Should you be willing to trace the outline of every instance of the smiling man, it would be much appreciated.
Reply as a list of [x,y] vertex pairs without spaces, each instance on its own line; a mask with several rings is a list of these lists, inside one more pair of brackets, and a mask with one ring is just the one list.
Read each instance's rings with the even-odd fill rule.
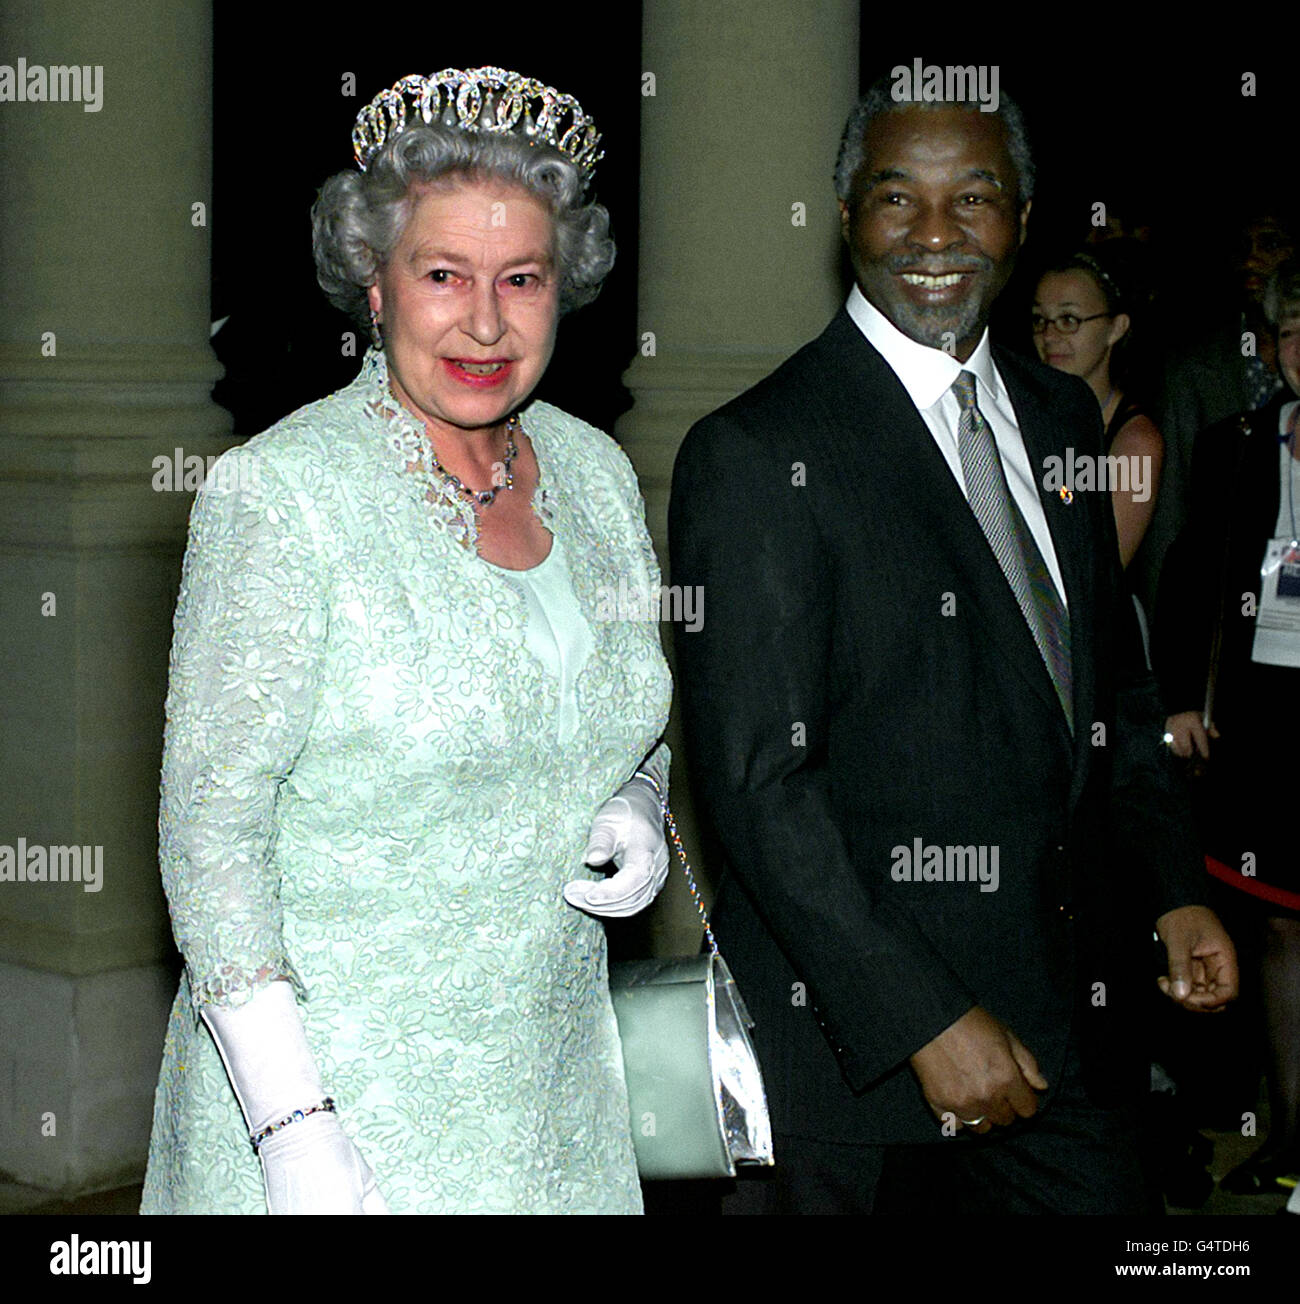
[[981,339],[992,304],[1009,277],[1026,230],[1029,207],[1011,157],[1004,119],[949,106],[881,113],[852,133],[860,140],[840,162],[836,178],[849,189],[839,200],[843,225],[860,291],[905,336],[930,348],[943,349],[965,363]]
[[[1123,585],[1107,494],[1054,495],[1040,488],[1046,458],[1102,445],[1096,401],[1080,382],[990,345],[986,322],[1025,238],[1034,173],[1019,110],[1005,94],[995,114],[973,103],[898,103],[882,81],[857,106],[846,127],[834,179],[856,283],[828,329],[759,385],[693,427],[678,456],[670,512],[673,582],[707,590],[709,619],[676,639],[686,730],[703,809],[727,856],[713,927],[753,1014],[772,1107],[777,1169],[736,1184],[727,1212],[1139,1212],[1156,1207],[1141,1174],[1132,1106],[1145,1081],[1135,1028],[1152,985],[1192,1011],[1220,1009],[1237,991],[1233,947],[1202,896],[1203,869]],[[1000,866],[996,886],[922,857],[900,874],[900,853],[914,846],[955,847]],[[1153,929],[1165,943],[1159,972],[1150,964]]]

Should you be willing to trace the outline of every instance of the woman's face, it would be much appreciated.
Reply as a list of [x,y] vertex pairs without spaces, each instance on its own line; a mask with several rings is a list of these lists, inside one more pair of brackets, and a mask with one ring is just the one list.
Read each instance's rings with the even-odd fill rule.
[[1300,396],[1300,304],[1288,304],[1279,324],[1277,354],[1278,366],[1284,380],[1294,395]]
[[494,426],[518,409],[539,381],[552,355],[558,318],[558,273],[553,220],[543,203],[518,186],[498,181],[464,181],[447,188],[423,186],[415,191],[410,216],[399,242],[369,291],[369,303],[381,322],[390,375],[397,398],[437,433],[461,434]]
[[1112,347],[1123,335],[1129,324],[1129,318],[1123,314],[1113,317],[1095,315],[1106,313],[1106,300],[1091,274],[1080,269],[1044,274],[1037,288],[1033,311],[1044,318],[1055,319],[1068,315],[1094,320],[1081,321],[1075,334],[1066,334],[1050,324],[1034,337],[1039,356],[1049,366],[1086,379],[1108,362]]

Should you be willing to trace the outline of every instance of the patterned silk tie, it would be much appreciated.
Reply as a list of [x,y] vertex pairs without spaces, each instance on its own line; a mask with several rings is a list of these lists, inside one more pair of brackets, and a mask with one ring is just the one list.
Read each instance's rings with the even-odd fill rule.
[[959,400],[958,447],[969,503],[1007,579],[1045,663],[1069,725],[1073,732],[1072,680],[1068,615],[1033,537],[1009,489],[991,429],[975,403],[976,376],[963,370],[951,388]]

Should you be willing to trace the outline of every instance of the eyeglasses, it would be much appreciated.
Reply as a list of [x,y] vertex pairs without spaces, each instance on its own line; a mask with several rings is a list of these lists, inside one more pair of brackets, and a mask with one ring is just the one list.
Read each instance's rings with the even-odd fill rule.
[[1076,333],[1082,323],[1114,315],[1104,312],[1083,317],[1067,313],[1054,318],[1035,313],[1031,313],[1031,326],[1034,334],[1044,334],[1049,324],[1053,326],[1061,333],[1068,335]]

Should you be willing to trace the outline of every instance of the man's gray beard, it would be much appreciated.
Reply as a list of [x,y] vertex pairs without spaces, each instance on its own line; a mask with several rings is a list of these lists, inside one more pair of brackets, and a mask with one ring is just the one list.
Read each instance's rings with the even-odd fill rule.
[[915,342],[937,349],[944,349],[945,342],[953,347],[978,332],[981,320],[982,304],[973,296],[959,306],[934,305],[928,308],[915,306],[904,300],[896,301],[893,306],[898,318],[894,323],[903,333]]

